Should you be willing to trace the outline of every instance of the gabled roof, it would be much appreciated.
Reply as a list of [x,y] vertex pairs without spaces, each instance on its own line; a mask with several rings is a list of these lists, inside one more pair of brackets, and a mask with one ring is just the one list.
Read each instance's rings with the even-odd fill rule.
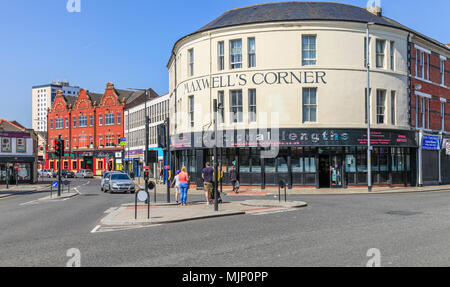
[[21,124],[17,125],[13,122],[2,119],[0,119],[0,132],[24,132],[27,130]]
[[150,88],[146,91],[148,91],[148,98],[146,99],[145,95],[145,91],[137,91],[131,96],[127,99],[126,105],[125,109],[130,109],[139,105],[143,103],[147,100],[152,100],[157,98],[160,96],[152,89]]
[[95,102],[98,106],[100,104],[103,97],[103,95],[101,94],[96,93],[92,93],[88,91],[87,90],[87,95],[90,99],[92,103],[93,106]]

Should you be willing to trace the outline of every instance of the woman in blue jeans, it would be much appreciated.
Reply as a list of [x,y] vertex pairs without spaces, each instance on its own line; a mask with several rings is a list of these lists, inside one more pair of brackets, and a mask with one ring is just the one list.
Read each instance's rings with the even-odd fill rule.
[[189,188],[189,176],[187,172],[186,167],[184,167],[181,169],[181,173],[179,175],[180,187],[181,199],[180,197],[181,202],[181,206],[186,206],[187,197],[187,193]]

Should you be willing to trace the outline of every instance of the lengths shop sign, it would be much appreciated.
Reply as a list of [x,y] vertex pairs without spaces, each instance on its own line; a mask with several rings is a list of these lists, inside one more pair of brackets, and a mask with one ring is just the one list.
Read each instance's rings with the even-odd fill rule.
[[[218,147],[225,147],[229,148],[238,147],[268,147],[272,146],[289,147],[316,146],[367,146],[368,139],[366,130],[338,129],[282,129],[280,130],[229,130],[218,133]],[[400,147],[416,147],[415,134],[412,132],[372,130],[371,135],[371,143],[373,146]],[[204,148],[213,148],[215,140],[213,132],[205,132],[203,133],[192,133],[177,135],[172,137],[172,143],[174,148],[179,149]]]

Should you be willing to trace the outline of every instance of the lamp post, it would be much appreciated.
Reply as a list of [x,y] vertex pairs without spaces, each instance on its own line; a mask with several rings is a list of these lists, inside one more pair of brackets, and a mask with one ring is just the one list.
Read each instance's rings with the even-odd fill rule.
[[369,26],[376,24],[373,22],[368,22],[366,30],[366,58],[367,80],[367,89],[366,93],[367,109],[367,123],[368,125],[367,129],[368,147],[367,152],[368,178],[368,191],[371,192],[372,190],[372,161],[371,130],[371,113],[370,106],[371,108],[370,101],[370,35]]
[[[145,144],[144,161],[144,165],[148,167],[148,160],[147,155],[149,148],[149,116],[147,111],[148,91],[147,89],[137,89],[129,88],[129,90],[141,91],[145,91],[145,103],[144,107],[145,111]],[[148,188],[149,178],[146,178],[145,183],[145,190],[148,195]],[[128,112],[128,124],[129,122],[130,116]],[[129,128],[128,130],[128,135],[129,133]],[[128,156],[130,156],[129,153]]]

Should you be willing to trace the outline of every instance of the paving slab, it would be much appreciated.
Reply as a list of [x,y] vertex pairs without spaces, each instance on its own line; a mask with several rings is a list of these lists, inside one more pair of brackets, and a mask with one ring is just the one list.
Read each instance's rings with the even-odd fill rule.
[[137,206],[137,219],[135,219],[135,205],[131,203],[123,205],[117,209],[112,208],[108,215],[101,220],[102,226],[122,226],[145,225],[152,225],[187,221],[219,217],[241,215],[258,212],[274,210],[290,210],[307,206],[305,202],[284,202],[261,200],[251,200],[242,202],[225,202],[220,204],[218,212],[214,211],[214,205],[208,205],[203,202],[197,202],[191,203],[186,206],[182,206],[175,204],[163,204],[151,205],[150,210],[150,219],[148,219],[148,206],[141,203]]
[[54,195],[44,197],[39,199],[39,201],[56,200],[60,200],[67,199],[80,195],[80,193],[78,192],[72,192],[68,193],[64,193],[59,197],[58,198],[57,194],[52,194]]

